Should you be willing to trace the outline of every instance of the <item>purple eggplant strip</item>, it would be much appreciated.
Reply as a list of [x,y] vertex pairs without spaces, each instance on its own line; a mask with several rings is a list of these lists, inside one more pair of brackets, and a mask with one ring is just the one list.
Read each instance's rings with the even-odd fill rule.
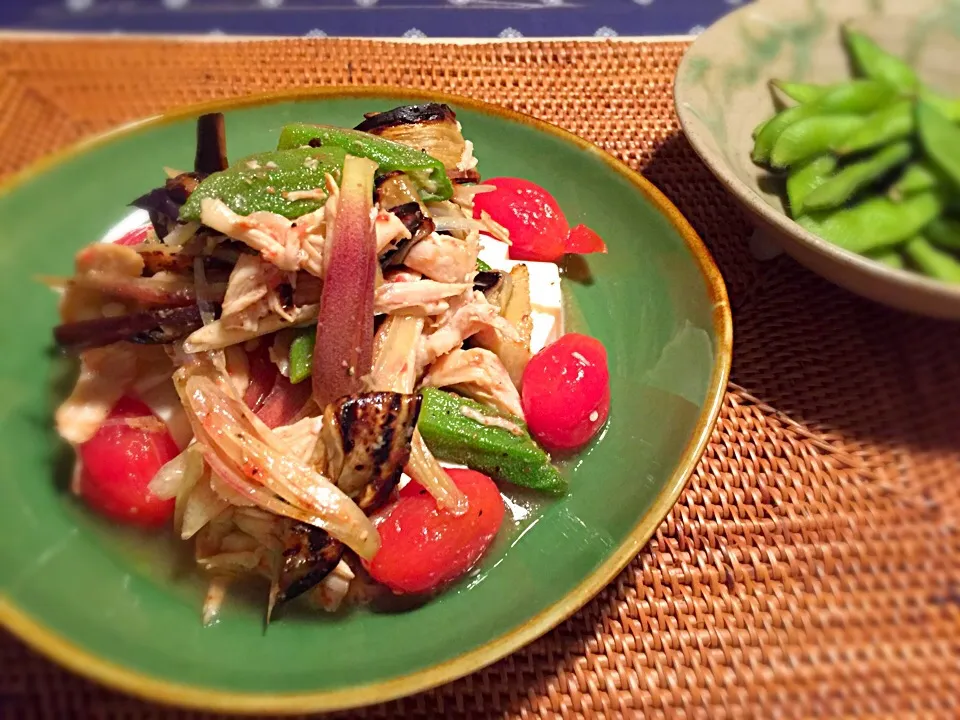
[[197,121],[197,140],[194,169],[198,173],[210,174],[224,170],[228,167],[226,148],[224,117],[221,113],[211,113],[200,116]]
[[54,339],[61,348],[71,351],[80,351],[124,341],[140,344],[163,344],[181,339],[201,327],[203,323],[199,309],[196,305],[182,307],[162,308],[120,316],[61,324],[54,329]]

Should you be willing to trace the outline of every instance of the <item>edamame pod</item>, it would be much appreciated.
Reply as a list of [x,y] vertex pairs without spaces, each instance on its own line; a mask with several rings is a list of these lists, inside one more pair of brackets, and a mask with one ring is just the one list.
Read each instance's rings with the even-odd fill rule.
[[785,168],[823,153],[840,144],[844,139],[862,126],[864,119],[858,115],[843,114],[845,115],[818,115],[800,120],[789,125],[778,137],[770,154],[770,164],[777,168]]
[[920,101],[917,105],[916,112],[917,129],[920,140],[928,159],[948,177],[955,185],[960,185],[960,129],[929,103]]
[[960,261],[955,256],[936,247],[923,236],[917,236],[908,242],[904,247],[904,251],[908,259],[920,270],[925,274],[935,279],[951,283],[960,283]]
[[834,86],[815,102],[789,108],[776,115],[760,129],[756,137],[752,157],[754,162],[762,164],[768,163],[774,146],[783,132],[794,123],[819,115],[866,114],[890,102],[896,94],[894,89],[886,83],[868,80],[856,80]]
[[913,94],[920,84],[916,73],[908,63],[884,50],[870,38],[848,27],[843,27],[843,34],[855,67],[866,77],[888,83],[904,94]]
[[908,164],[902,174],[893,184],[890,189],[890,196],[897,201],[907,195],[936,188],[941,182],[939,175],[927,161],[921,159]]
[[914,130],[914,110],[912,101],[899,101],[878,110],[867,117],[861,127],[856,131],[852,133],[835,149],[839,154],[844,155],[881,146],[893,141],[907,138]]
[[933,106],[946,117],[953,122],[960,122],[960,99],[954,99],[948,98],[926,88],[922,88],[919,94],[919,98]]
[[844,204],[858,192],[884,176],[894,168],[906,162],[912,151],[911,143],[902,141],[890,145],[868,158],[848,165],[809,193],[804,202],[804,207],[808,210],[822,210],[835,208]]
[[801,104],[810,103],[820,99],[824,95],[836,86],[830,85],[822,85],[803,83],[796,83],[778,80],[773,80],[770,85],[775,88],[783,95]]
[[887,250],[874,253],[868,253],[867,257],[889,267],[897,269],[904,269],[905,263],[901,254],[895,250]]
[[932,242],[936,245],[942,248],[956,251],[960,251],[960,220],[945,217],[941,217],[930,223],[924,230],[924,235]]
[[768,118],[757,125],[752,132],[751,137],[755,140],[766,126],[771,122],[773,118]]
[[928,192],[912,196],[897,204],[885,197],[872,197],[850,208],[805,215],[797,218],[797,222],[811,232],[847,250],[861,254],[893,247],[915,236],[942,212],[942,201],[936,193]]
[[790,172],[786,181],[787,195],[791,217],[796,218],[804,213],[804,202],[807,196],[822,184],[827,181],[837,164],[835,157],[829,153],[815,158]]

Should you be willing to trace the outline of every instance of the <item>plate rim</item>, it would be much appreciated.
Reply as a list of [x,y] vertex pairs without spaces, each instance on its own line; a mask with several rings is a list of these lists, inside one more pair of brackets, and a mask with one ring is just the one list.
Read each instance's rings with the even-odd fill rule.
[[186,105],[100,133],[41,158],[0,183],[0,198],[59,164],[126,136],[205,113],[290,102],[341,97],[406,97],[446,103],[521,124],[549,134],[601,159],[610,169],[623,177],[664,216],[684,241],[700,271],[712,304],[712,321],[717,346],[706,397],[694,429],[674,471],[655,498],[648,512],[641,516],[620,545],[572,590],[524,623],[454,658],[408,674],[371,683],[332,690],[282,693],[247,693],[204,687],[161,679],[100,657],[50,629],[14,604],[0,591],[0,624],[32,649],[82,677],[139,698],[171,706],[214,712],[290,714],[348,709],[388,701],[428,690],[486,667],[534,641],[577,612],[615,578],[643,548],[678,499],[705,450],[723,404],[731,367],[733,335],[731,310],[724,280],[706,245],[673,203],[645,177],[592,143],[556,125],[498,105],[448,93],[385,85],[315,87],[259,93]]

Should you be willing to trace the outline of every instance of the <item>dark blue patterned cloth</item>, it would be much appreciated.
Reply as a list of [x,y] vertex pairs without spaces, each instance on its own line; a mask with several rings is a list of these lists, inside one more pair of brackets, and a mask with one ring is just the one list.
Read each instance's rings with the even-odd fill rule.
[[475,37],[480,38],[669,35],[695,33],[744,0],[0,0],[0,25],[9,29],[85,32],[113,32],[307,36],[420,37]]

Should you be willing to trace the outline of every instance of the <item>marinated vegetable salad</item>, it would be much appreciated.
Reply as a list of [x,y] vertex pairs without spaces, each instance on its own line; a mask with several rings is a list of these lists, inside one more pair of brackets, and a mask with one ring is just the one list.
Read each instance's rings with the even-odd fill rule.
[[793,219],[811,232],[839,246],[897,268],[908,268],[945,282],[960,283],[960,126],[960,100],[946,98],[923,85],[909,64],[883,50],[872,39],[847,28],[843,33],[852,64],[861,78],[826,86],[776,81],[771,84],[775,91],[794,103],[754,130],[753,161],[783,174],[788,211]]
[[214,622],[230,582],[253,575],[269,583],[268,611],[303,594],[327,611],[378,592],[432,594],[468,572],[489,548],[505,517],[504,492],[514,484],[557,497],[568,490],[549,453],[577,451],[595,436],[608,418],[610,399],[606,352],[596,339],[564,331],[557,262],[570,253],[607,252],[602,239],[582,225],[571,228],[552,195],[529,181],[507,177],[481,180],[472,148],[449,106],[428,103],[369,115],[353,129],[298,123],[282,128],[277,149],[228,163],[223,116],[216,113],[199,118],[194,170],[168,170],[166,183],[132,202],[150,219],[115,242],[94,243],[78,252],[73,277],[45,279],[62,293],[56,342],[81,360],[79,380],[56,414],[57,432],[77,450],[73,491],[94,510],[120,523],[165,531],[168,526],[193,547],[196,564],[210,579],[203,620]]

